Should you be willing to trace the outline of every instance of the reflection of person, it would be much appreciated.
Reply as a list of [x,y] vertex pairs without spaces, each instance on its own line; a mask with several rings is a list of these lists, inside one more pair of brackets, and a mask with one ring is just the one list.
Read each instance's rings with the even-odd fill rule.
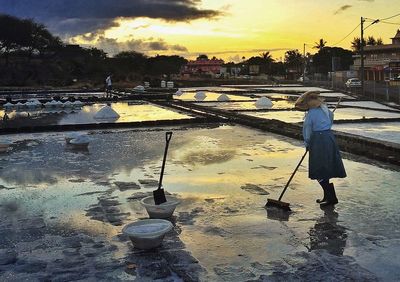
[[317,180],[321,186],[324,192],[324,196],[322,200],[316,200],[322,206],[334,205],[338,203],[333,183],[329,182],[331,178],[345,178],[346,174],[338,147],[334,136],[331,130],[333,119],[333,113],[327,107],[319,96],[320,93],[315,91],[308,91],[299,97],[296,102],[296,107],[303,110],[307,110],[303,125],[303,135],[306,147],[309,152],[309,178]]
[[343,255],[344,249],[346,245],[347,235],[345,228],[337,224],[338,220],[338,213],[334,211],[334,207],[332,206],[324,208],[324,216],[318,219],[313,228],[311,228],[309,233],[310,237],[310,251],[319,249],[323,249],[334,255]]
[[112,95],[112,81],[111,79],[112,75],[110,74],[106,79],[105,81],[106,85],[106,98],[111,97]]

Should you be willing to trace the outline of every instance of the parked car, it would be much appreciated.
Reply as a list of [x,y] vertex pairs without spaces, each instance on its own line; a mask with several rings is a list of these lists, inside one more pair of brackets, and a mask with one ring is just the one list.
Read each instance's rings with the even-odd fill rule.
[[361,86],[361,81],[357,78],[351,78],[350,80],[349,78],[345,84],[348,88],[362,87]]

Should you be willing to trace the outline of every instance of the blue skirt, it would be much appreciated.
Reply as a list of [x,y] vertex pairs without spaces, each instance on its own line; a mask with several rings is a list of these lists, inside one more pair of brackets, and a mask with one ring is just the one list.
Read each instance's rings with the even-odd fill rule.
[[346,177],[346,172],[342,160],[339,149],[336,142],[335,138],[331,130],[327,130],[325,131],[317,131],[312,133],[309,145],[309,178],[314,179],[319,179],[342,178]]

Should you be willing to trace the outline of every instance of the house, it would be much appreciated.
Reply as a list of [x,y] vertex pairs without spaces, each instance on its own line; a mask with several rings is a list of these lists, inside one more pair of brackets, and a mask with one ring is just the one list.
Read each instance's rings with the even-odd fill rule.
[[181,74],[185,76],[190,75],[190,76],[197,75],[209,75],[213,76],[220,75],[221,73],[221,69],[224,63],[224,61],[220,59],[218,59],[214,57],[211,59],[207,59],[209,58],[205,55],[201,55],[195,60],[190,61],[181,69]]
[[[369,46],[365,46],[364,49],[365,58],[364,61],[364,76],[365,80],[376,81],[392,80],[400,75],[400,30],[397,30],[396,35],[391,39],[393,43],[389,44]],[[361,66],[361,59],[359,55],[354,62],[354,70],[359,71]]]

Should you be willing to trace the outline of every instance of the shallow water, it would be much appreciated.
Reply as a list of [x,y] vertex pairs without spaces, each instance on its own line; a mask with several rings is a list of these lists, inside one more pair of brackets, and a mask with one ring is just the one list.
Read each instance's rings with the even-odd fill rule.
[[358,135],[376,139],[386,141],[392,142],[400,144],[400,122],[390,122],[386,123],[378,123],[364,124],[366,123],[359,124],[355,123],[347,124],[335,124],[333,127],[334,130],[345,132]]
[[139,218],[148,218],[138,200],[156,188],[165,141],[163,130],[88,131],[92,140],[88,151],[77,151],[67,148],[62,133],[18,135],[8,136],[17,143],[8,154],[0,155],[1,240],[0,262],[8,261],[6,265],[0,265],[0,280],[47,279],[60,279],[64,277],[84,279],[134,279],[136,275],[153,279],[181,278],[187,280],[220,281],[244,281],[261,278],[265,275],[272,279],[324,280],[328,268],[332,279],[367,281],[378,278],[386,281],[399,279],[400,221],[397,210],[400,194],[397,187],[400,182],[400,174],[392,168],[365,159],[366,163],[346,158],[344,162],[349,177],[334,181],[340,202],[335,210],[320,210],[314,199],[322,193],[317,183],[307,178],[307,160],[300,168],[283,199],[292,203],[293,211],[291,215],[268,212],[263,208],[268,196],[276,199],[303,152],[302,142],[237,126],[224,126],[216,128],[175,128],[170,147],[163,187],[182,201],[175,211],[174,228],[159,251],[144,253],[132,248],[131,242],[120,235],[122,226]]
[[[396,113],[379,111],[373,110],[354,108],[340,108],[336,110],[334,116],[335,120],[354,120],[367,118],[383,118],[381,119],[390,118],[400,118],[400,114]],[[242,112],[244,114],[261,118],[270,119],[275,119],[290,123],[302,122],[306,113],[299,111],[272,111],[270,112]]]
[[[188,118],[193,118],[191,116],[152,104],[144,103],[133,104],[119,102],[121,103],[112,103],[111,107],[121,116],[117,119],[107,119],[103,120],[95,119],[94,116],[105,104],[95,104],[83,106],[81,109],[42,109],[38,111],[17,111],[7,112],[9,120],[5,127],[14,127],[30,125],[56,125],[79,124],[108,123],[136,122],[143,121],[168,120],[172,120]],[[0,110],[0,115],[4,116],[5,112]]]

